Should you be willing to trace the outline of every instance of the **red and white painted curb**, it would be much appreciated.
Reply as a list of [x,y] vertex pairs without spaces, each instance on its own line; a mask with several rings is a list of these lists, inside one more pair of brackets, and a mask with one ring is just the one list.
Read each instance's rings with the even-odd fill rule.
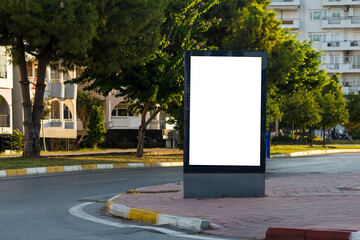
[[360,240],[360,231],[346,230],[326,230],[304,229],[282,228],[269,228],[266,233],[266,237],[265,240]]

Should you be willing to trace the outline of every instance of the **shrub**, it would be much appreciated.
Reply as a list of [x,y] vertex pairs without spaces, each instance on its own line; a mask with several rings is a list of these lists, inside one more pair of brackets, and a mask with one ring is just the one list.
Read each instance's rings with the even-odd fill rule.
[[99,106],[92,106],[92,108],[90,114],[90,118],[88,126],[89,131],[88,134],[88,138],[93,147],[96,148],[98,144],[104,142],[104,138],[106,133],[104,125],[104,114],[103,109]]
[[23,133],[17,129],[15,129],[14,131],[13,129],[13,134],[11,136],[11,149],[17,152],[19,152],[23,151],[24,145],[24,133]]
[[271,140],[271,144],[288,144],[292,143],[292,137],[290,136],[273,136],[275,137],[271,137],[270,142]]
[[357,128],[353,129],[350,133],[353,139],[360,139],[360,128]]

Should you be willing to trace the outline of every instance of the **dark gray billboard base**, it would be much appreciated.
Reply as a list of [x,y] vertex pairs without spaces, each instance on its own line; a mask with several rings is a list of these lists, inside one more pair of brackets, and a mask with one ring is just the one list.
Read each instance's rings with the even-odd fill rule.
[[184,173],[184,198],[222,198],[245,197],[265,197],[265,173]]

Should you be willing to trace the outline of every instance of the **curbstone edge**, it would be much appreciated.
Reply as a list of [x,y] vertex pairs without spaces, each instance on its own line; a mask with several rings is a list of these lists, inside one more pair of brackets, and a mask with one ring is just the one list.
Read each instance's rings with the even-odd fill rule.
[[198,232],[210,228],[210,225],[208,221],[203,219],[183,217],[174,215],[171,215],[151,210],[147,209],[135,208],[131,208],[127,206],[114,202],[113,198],[114,199],[118,197],[119,195],[107,200],[106,208],[106,212],[111,215],[131,220],[159,225],[168,225]]
[[40,167],[30,168],[18,169],[0,170],[0,178],[10,177],[23,176],[39,175],[46,174],[50,174],[68,172],[78,172],[82,171],[101,170],[110,169],[129,168],[133,168],[156,167],[170,167],[183,166],[183,162],[176,162],[170,163],[164,162],[166,163],[125,163],[103,164],[91,164],[83,165],[61,166]]
[[289,240],[287,239],[296,240],[323,240],[327,239],[336,240],[360,240],[360,236],[359,232],[348,230],[324,230],[304,229],[282,228],[269,228],[266,233],[266,237],[265,240]]

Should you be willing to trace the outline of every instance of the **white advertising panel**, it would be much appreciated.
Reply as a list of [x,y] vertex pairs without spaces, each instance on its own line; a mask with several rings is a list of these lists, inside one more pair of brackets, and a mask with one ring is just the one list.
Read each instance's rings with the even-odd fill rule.
[[261,162],[261,120],[262,74],[262,57],[228,56],[190,56],[190,111],[189,134],[189,166],[197,165],[202,166],[260,166]]

